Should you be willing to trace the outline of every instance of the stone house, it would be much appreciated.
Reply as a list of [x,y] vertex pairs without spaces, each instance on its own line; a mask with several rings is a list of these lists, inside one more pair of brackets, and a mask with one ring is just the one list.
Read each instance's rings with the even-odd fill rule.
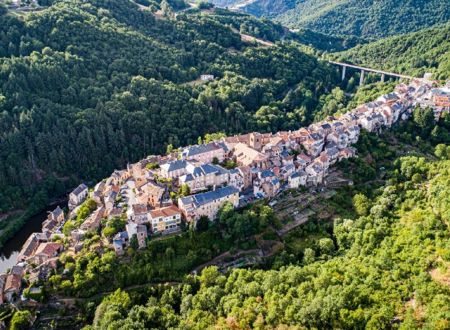
[[138,193],[136,197],[137,201],[142,204],[147,204],[155,208],[161,207],[164,196],[166,192],[166,188],[162,187],[151,181],[149,181],[137,189]]
[[91,231],[91,230],[95,231],[99,229],[101,224],[101,221],[105,214],[105,209],[103,206],[98,208],[81,224],[80,229],[86,231]]
[[307,182],[307,176],[308,176],[306,172],[302,170],[301,170],[291,174],[288,179],[289,187],[289,188],[293,189],[297,189],[301,186],[306,186]]
[[307,183],[313,185],[317,185],[322,183],[325,175],[325,169],[321,165],[316,162],[314,162],[305,168],[305,172],[308,174]]
[[276,178],[272,178],[269,182],[266,182],[262,183],[262,188],[264,192],[266,197],[271,198],[272,198],[280,191],[281,185],[281,184],[278,178],[274,177]]
[[22,248],[17,259],[20,263],[20,261],[25,261],[25,260],[33,255],[35,251],[38,247],[40,243],[45,242],[49,239],[48,238],[45,234],[41,233],[34,233],[29,236],[29,237],[25,243],[22,247]]
[[53,242],[48,242],[44,243],[41,243],[32,257],[27,260],[27,262],[32,263],[39,265],[49,260],[49,259],[57,257],[63,250],[63,245],[59,243]]
[[212,143],[191,146],[184,149],[183,150],[181,155],[183,160],[195,160],[204,163],[213,163],[214,159],[221,163],[224,161],[225,155],[225,151],[222,145],[216,142],[210,142]]
[[148,208],[146,204],[133,204],[135,205],[131,205],[127,211],[127,215],[128,221],[134,222],[138,224],[144,224],[148,222],[149,222],[149,212]]
[[14,299],[20,295],[20,293],[22,285],[22,277],[18,275],[12,274],[8,274],[6,278],[5,285],[3,290],[3,294],[5,298],[6,301],[10,302],[14,301]]
[[239,191],[236,187],[229,186],[221,188],[215,190],[199,194],[185,197],[178,199],[178,205],[187,221],[193,221],[197,220],[202,216],[207,216],[211,221],[215,219],[218,212],[225,202],[231,202],[235,208],[239,205]]
[[187,173],[179,178],[179,184],[180,186],[184,184],[188,186],[191,192],[195,192],[207,189],[209,187],[213,187],[220,186],[229,182],[229,171],[218,165],[209,164],[205,164],[198,166],[191,164],[187,166]]
[[139,249],[140,248],[145,248],[146,246],[146,240],[148,236],[147,232],[147,228],[145,225],[141,225],[134,223],[128,223],[126,226],[126,231],[128,235],[130,241],[135,234],[138,242]]
[[187,173],[186,168],[186,167],[188,163],[186,160],[174,160],[176,161],[171,161],[161,165],[160,169],[160,173],[162,177],[169,179],[170,178],[177,178]]
[[269,159],[267,156],[260,152],[243,143],[238,143],[234,148],[234,156],[239,166],[246,166],[262,168],[263,169],[267,167]]
[[229,171],[229,180],[228,184],[236,188],[241,192],[244,190],[245,186],[245,182],[244,175],[239,169],[236,168]]
[[68,205],[70,210],[72,210],[76,207],[83,203],[86,198],[87,198],[88,192],[88,188],[84,183],[82,184],[81,184],[69,194],[69,198]]
[[354,144],[358,141],[360,133],[360,129],[358,125],[350,125],[346,128],[345,132],[348,137],[348,144]]
[[125,232],[120,232],[115,235],[113,239],[113,247],[117,255],[122,255],[127,247],[129,246],[129,239],[127,231],[123,231]]

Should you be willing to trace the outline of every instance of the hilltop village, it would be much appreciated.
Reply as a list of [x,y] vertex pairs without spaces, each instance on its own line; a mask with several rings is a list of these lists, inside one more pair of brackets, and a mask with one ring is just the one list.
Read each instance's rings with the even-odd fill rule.
[[[325,120],[295,131],[271,133],[252,133],[221,138],[208,143],[184,147],[165,156],[151,156],[114,173],[108,178],[96,184],[91,190],[83,183],[69,194],[68,215],[59,207],[49,214],[42,227],[42,232],[32,234],[25,243],[14,267],[6,274],[0,275],[0,303],[14,301],[20,297],[24,287],[41,280],[46,280],[53,269],[57,267],[58,256],[64,250],[74,255],[82,249],[84,239],[90,233],[99,231],[105,224],[105,219],[121,219],[125,224],[124,230],[102,240],[106,249],[114,249],[117,255],[122,255],[128,247],[145,248],[149,237],[162,236],[181,231],[183,226],[193,224],[202,217],[214,220],[220,208],[228,201],[237,209],[257,199],[271,199],[287,189],[322,185],[332,165],[341,160],[356,156],[356,150],[353,146],[359,139],[361,128],[373,133],[390,127],[400,120],[407,120],[417,106],[433,108],[436,119],[445,111],[450,112],[450,87],[436,88],[435,82],[425,79],[414,79],[408,84],[399,84],[392,93],[384,95],[341,116],[330,117]],[[61,238],[69,244],[63,244]]]

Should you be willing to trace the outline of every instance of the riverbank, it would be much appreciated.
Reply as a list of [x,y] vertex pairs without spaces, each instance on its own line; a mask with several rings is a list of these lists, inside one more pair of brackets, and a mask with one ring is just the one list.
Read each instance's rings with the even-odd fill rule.
[[1,241],[0,254],[0,273],[4,273],[7,269],[13,267],[17,262],[17,257],[22,248],[22,247],[31,234],[35,232],[40,232],[42,228],[42,224],[48,216],[48,212],[53,210],[57,206],[64,207],[67,203],[67,198],[61,198],[54,201],[33,215],[29,215],[30,213],[23,212],[14,216],[11,216],[3,220],[13,229],[17,227],[18,229],[11,234],[12,236],[7,240],[5,235],[0,238],[5,240]]
[[[67,203],[67,197],[62,197],[53,200],[51,202],[39,205],[34,204],[29,207],[24,211],[20,211],[12,212],[7,218],[3,218],[0,222],[0,252],[4,253],[3,252],[5,245],[24,229],[29,220],[35,218],[35,217],[42,218],[41,224],[45,220],[47,212],[51,210],[58,205],[62,205]],[[40,224],[38,230],[40,232]]]

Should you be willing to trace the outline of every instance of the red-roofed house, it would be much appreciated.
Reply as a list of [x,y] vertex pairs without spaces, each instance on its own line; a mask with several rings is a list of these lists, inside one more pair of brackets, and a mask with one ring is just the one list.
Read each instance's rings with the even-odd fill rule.
[[18,275],[13,274],[9,274],[6,278],[4,290],[3,292],[5,297],[7,301],[11,302],[16,297],[20,294],[21,285],[22,277]]
[[173,232],[179,230],[181,222],[181,217],[182,213],[180,209],[173,205],[171,206],[157,209],[150,211],[150,219],[152,227],[152,231],[155,233],[166,233]]
[[61,253],[63,249],[63,245],[59,243],[53,242],[46,242],[48,243],[44,243],[40,244],[35,253],[29,260],[29,261],[38,265],[43,263],[52,258],[56,257]]

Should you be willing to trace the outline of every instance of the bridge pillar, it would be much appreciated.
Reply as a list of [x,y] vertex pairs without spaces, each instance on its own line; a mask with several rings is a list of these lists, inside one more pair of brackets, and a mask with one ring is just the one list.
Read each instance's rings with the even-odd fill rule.
[[344,64],[342,71],[342,81],[344,81],[346,73],[346,67]]
[[385,76],[384,72],[381,76],[381,82],[384,82],[385,80]]
[[361,70],[360,80],[359,84],[361,87],[364,83],[364,77],[365,71],[363,70]]

